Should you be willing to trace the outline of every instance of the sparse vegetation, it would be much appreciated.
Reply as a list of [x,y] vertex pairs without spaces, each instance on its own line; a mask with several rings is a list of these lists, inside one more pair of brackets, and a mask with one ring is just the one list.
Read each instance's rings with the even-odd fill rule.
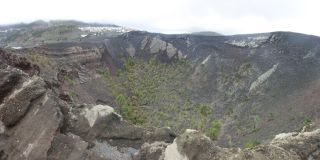
[[127,71],[131,71],[131,70],[135,65],[136,64],[133,58],[129,58],[129,60],[128,58],[124,64],[124,69]]
[[269,112],[268,115],[268,121],[270,121],[274,120],[274,114],[271,112]]
[[303,122],[304,127],[310,127],[311,123],[312,125],[312,120],[310,118],[306,117]]
[[253,128],[252,127],[251,133],[256,132],[261,128],[259,128],[261,121],[262,121],[260,116],[259,115],[255,115],[257,116],[254,116]]
[[36,64],[42,67],[49,68],[47,67],[52,67],[54,66],[54,62],[49,58],[46,56],[33,52],[30,51],[26,56],[27,59]]
[[155,57],[151,57],[153,58],[150,58],[149,63],[148,61],[149,65],[153,65],[154,66],[158,64],[158,63]]
[[207,116],[211,114],[212,113],[212,109],[208,106],[203,104],[196,104],[195,107],[196,111],[203,116]]
[[75,83],[75,81],[73,77],[69,75],[65,75],[64,78],[64,80],[68,82],[69,85],[74,85]]
[[69,96],[73,98],[77,96],[75,92],[74,91],[70,91],[68,94]]
[[247,149],[251,149],[255,147],[256,146],[260,145],[262,143],[260,141],[256,140],[251,140],[247,142],[242,146]]
[[251,69],[252,69],[252,65],[248,62],[245,63],[240,66],[240,67],[239,71],[241,75],[248,75],[249,74]]
[[141,125],[145,123],[145,119],[146,119],[143,114],[143,113],[138,110],[138,109],[134,107],[129,104],[127,98],[123,95],[121,94],[117,96],[115,100],[116,102],[120,107],[120,112],[123,117],[128,120],[134,124],[136,124]]
[[151,58],[148,62],[133,58],[129,58],[124,63],[123,69],[118,69],[116,76],[111,76],[107,69],[100,68],[96,69],[96,73],[100,75],[105,81],[107,87],[115,98],[116,102],[121,109],[117,111],[126,119],[133,123],[148,126],[170,126],[178,133],[182,132],[184,128],[192,128],[200,130],[204,132],[208,132],[208,127],[210,127],[212,119],[211,119],[213,111],[211,107],[205,104],[193,104],[188,96],[184,87],[180,82],[184,79],[185,74],[188,70],[188,62],[184,60],[177,60],[169,64],[159,63],[157,62],[156,58]]
[[96,72],[100,75],[105,79],[109,78],[110,74],[109,71],[103,68],[98,68],[97,67]]

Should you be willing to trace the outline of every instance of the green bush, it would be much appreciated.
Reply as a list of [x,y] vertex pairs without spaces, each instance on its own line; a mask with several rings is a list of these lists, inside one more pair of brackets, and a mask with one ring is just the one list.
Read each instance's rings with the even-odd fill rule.
[[126,103],[126,99],[124,95],[122,94],[120,94],[116,97],[115,102],[120,106],[121,106],[125,104]]
[[133,58],[129,58],[129,60],[128,58],[124,64],[124,68],[126,71],[130,71],[136,64],[135,60]]
[[75,81],[73,77],[69,75],[65,75],[64,78],[64,80],[68,82],[70,85],[74,85],[75,83]]
[[[189,66],[186,60],[179,60],[168,63],[161,63],[155,58],[150,58],[147,62],[143,60],[133,58],[129,58],[124,61],[123,68],[118,70],[116,76],[111,74],[110,74],[108,78],[103,78],[108,76],[101,76],[112,95],[115,102],[119,107],[118,111],[123,117],[125,119],[135,124],[141,124],[147,127],[154,126],[160,127],[171,126],[175,132],[179,133],[184,128],[190,128],[191,126],[204,132],[209,136],[209,130],[206,126],[210,126],[212,121],[211,117],[212,109],[208,106],[202,104],[198,105],[191,102],[189,95],[185,91],[187,90],[180,84],[186,77],[185,73],[189,70]],[[101,75],[107,75],[104,71],[97,69],[97,73]],[[195,122],[191,122],[192,119]],[[155,110],[157,108],[160,110]]]
[[303,123],[305,127],[309,127],[312,123],[312,120],[309,118],[305,118],[303,122]]
[[195,107],[196,111],[203,116],[207,116],[211,114],[212,114],[212,110],[209,106],[202,104],[196,104]]
[[212,140],[216,140],[220,131],[221,125],[220,121],[216,120],[212,122],[211,125],[210,129],[209,130],[209,136]]
[[138,111],[136,107],[130,106],[129,101],[123,94],[120,94],[116,97],[115,101],[120,107],[120,112],[123,117],[134,124],[138,124],[141,125],[145,123],[145,121],[146,117],[143,114],[143,112]]

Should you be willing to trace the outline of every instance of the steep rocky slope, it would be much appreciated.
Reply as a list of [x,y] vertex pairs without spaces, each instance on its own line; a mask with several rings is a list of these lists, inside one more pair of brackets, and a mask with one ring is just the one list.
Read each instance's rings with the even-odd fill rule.
[[[263,141],[271,138],[276,134],[300,129],[311,122],[316,123],[319,116],[318,107],[320,103],[317,98],[319,87],[319,53],[320,41],[319,37],[295,33],[281,32],[247,35],[225,36],[164,35],[139,32],[133,32],[105,41],[106,49],[108,57],[102,57],[120,66],[123,65],[129,69],[115,81],[124,84],[129,83],[126,92],[117,93],[127,96],[133,106],[143,107],[144,112],[153,119],[146,120],[152,125],[171,126],[175,131],[180,132],[187,128],[191,128],[209,132],[213,122],[219,121],[220,125],[220,134],[212,137],[218,139],[219,144],[226,146],[241,145],[251,141]],[[142,92],[136,92],[137,87]],[[152,65],[153,61],[160,62]],[[154,84],[149,84],[151,80]]]
[[[30,64],[25,58],[13,58],[6,53],[0,50],[1,61],[0,78],[1,103],[0,108],[1,130],[1,140],[0,147],[1,151],[0,158],[5,159],[72,159],[76,160],[81,159],[131,159],[132,155],[137,152],[141,145],[146,142],[151,143],[158,141],[162,141],[167,143],[171,143],[176,135],[167,128],[151,128],[145,129],[131,124],[123,120],[121,116],[114,112],[114,109],[110,106],[98,104],[79,104],[69,103],[58,96],[50,83],[33,72],[29,74],[27,72],[38,67],[28,68],[26,64]],[[13,66],[19,66],[24,65],[17,68]]]

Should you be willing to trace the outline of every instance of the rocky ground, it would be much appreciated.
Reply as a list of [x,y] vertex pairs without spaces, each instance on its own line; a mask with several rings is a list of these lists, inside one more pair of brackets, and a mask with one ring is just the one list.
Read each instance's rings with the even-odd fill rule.
[[72,40],[57,42],[45,42],[41,45],[29,46],[29,41],[12,41],[24,44],[29,48],[0,49],[0,159],[110,159],[115,160],[164,159],[168,160],[189,159],[319,159],[319,98],[319,66],[320,38],[314,36],[285,32],[229,36],[217,35],[213,36],[201,35],[167,35],[143,32],[129,32],[116,37],[100,37],[84,41]]

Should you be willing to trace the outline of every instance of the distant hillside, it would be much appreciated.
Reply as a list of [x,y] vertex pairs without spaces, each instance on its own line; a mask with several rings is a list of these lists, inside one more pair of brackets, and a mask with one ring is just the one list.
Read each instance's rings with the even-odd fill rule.
[[104,39],[122,34],[127,32],[132,31],[132,29],[111,24],[90,23],[86,23],[72,20],[55,20],[46,22],[46,21],[39,20],[28,24],[24,23],[10,25],[4,26],[0,26],[0,47],[31,47],[38,46],[44,44],[63,42],[69,42],[92,41],[100,41]]

